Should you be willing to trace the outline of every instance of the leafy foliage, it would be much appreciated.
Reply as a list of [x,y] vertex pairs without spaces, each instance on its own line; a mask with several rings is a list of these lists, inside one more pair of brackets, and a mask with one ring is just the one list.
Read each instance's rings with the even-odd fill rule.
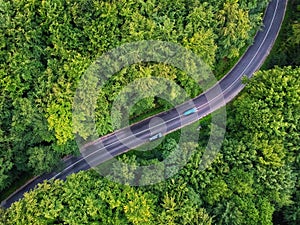
[[[21,173],[39,174],[50,170],[59,163],[59,159],[66,154],[76,154],[71,120],[73,98],[79,79],[94,59],[108,50],[127,42],[154,39],[174,42],[182,45],[196,53],[215,71],[219,71],[221,66],[237,59],[244,47],[251,43],[253,36],[260,24],[263,10],[268,1],[244,0],[215,0],[209,1],[163,0],[131,1],[61,0],[29,1],[0,1],[0,190],[6,189]],[[284,223],[299,224],[300,212],[300,181],[299,177],[300,163],[299,152],[300,68],[277,68],[271,70],[258,72],[252,80],[248,81],[245,91],[229,106],[228,132],[221,151],[214,162],[205,170],[199,170],[205,148],[201,139],[198,146],[187,142],[178,161],[172,161],[163,168],[166,175],[172,172],[172,165],[185,162],[191,148],[198,149],[192,158],[176,176],[156,185],[137,188],[117,184],[100,177],[91,171],[70,175],[66,182],[58,181],[43,184],[6,210],[0,209],[0,223],[5,224],[200,224],[272,224],[282,214]],[[149,63],[141,63],[123,69],[110,80],[99,94],[96,112],[97,130],[100,136],[111,132],[113,128],[109,113],[112,103],[120,90],[137,78],[159,76],[175,81],[192,97],[197,95],[200,91],[184,72],[166,65]],[[151,173],[138,178],[132,169],[138,166],[159,163],[177,147],[176,138],[172,137],[165,140],[155,151],[141,154],[128,153],[119,158],[132,166],[114,167],[111,175],[130,180],[134,180],[142,184],[159,175]],[[272,64],[298,66],[299,32],[298,14],[293,14],[277,59],[273,59]],[[131,116],[139,115],[146,109],[165,103],[154,98],[149,98],[141,101],[131,109]],[[209,125],[202,124],[205,132],[201,131],[203,138],[208,136]],[[178,97],[173,89],[173,98]],[[294,7],[299,1],[292,1]]]
[[[234,1],[234,7],[229,7],[232,1],[227,0],[206,2],[206,1],[167,0],[159,1],[154,0],[140,1],[123,0],[119,1],[47,0],[43,1],[27,0],[0,1],[0,163],[0,190],[6,189],[21,173],[40,173],[50,170],[63,155],[79,153],[75,146],[72,125],[72,103],[77,84],[82,75],[95,58],[107,51],[124,43],[142,40],[162,40],[178,43],[192,50],[214,69],[216,63],[224,58],[230,59],[239,56],[241,49],[249,42],[260,25],[262,11],[268,1]],[[109,110],[117,92],[137,78],[148,77],[151,70],[151,76],[161,76],[175,81],[193,97],[200,91],[184,72],[166,65],[154,65],[150,63],[135,65],[124,69],[114,76],[99,95],[96,112],[97,130],[100,136],[112,132]],[[133,113],[138,114],[144,109],[142,104],[138,104]],[[151,106],[159,104],[155,99],[148,99],[147,104]],[[232,26],[238,23],[242,26]]]
[[[298,112],[300,107],[299,83],[300,68],[284,67],[271,70],[258,72],[253,79],[249,80],[243,93],[229,106],[228,131],[221,150],[212,164],[205,170],[199,169],[204,151],[203,140],[199,141],[199,146],[187,144],[187,148],[197,148],[191,159],[177,175],[163,182],[150,186],[134,187],[118,184],[101,177],[92,171],[82,172],[69,176],[66,182],[56,180],[52,183],[44,183],[32,192],[26,194],[25,198],[13,204],[9,209],[0,212],[2,216],[2,224],[54,224],[58,223],[77,224],[200,224],[259,224],[263,225],[277,223],[276,216],[281,212],[284,216],[284,222],[291,224],[297,224],[299,220],[299,118]],[[133,169],[138,166],[159,163],[177,147],[176,134],[170,134],[170,137],[166,139],[153,151],[140,154],[130,152],[119,157],[127,166],[112,168],[112,175],[122,177],[126,180],[134,179],[141,184],[148,179],[155,179],[159,174],[148,174],[148,176],[136,176]],[[202,133],[210,127],[204,122]],[[183,147],[182,162],[186,156],[186,151]],[[165,166],[165,173],[169,168]]]
[[[96,173],[90,171],[88,172],[82,172],[69,176],[66,182],[57,180],[51,184],[47,183],[43,183],[35,190],[26,194],[23,200],[12,205],[12,207],[5,212],[0,212],[3,216],[0,221],[5,224],[55,224],[59,223],[72,224],[165,224],[167,220],[183,221],[179,224],[193,224],[193,220],[196,224],[203,224],[207,225],[211,224],[211,217],[201,208],[195,208],[189,203],[188,199],[176,207],[179,211],[173,212],[172,205],[179,204],[178,199],[169,198],[168,194],[165,195],[162,205],[157,204],[158,198],[152,193],[134,189],[132,187],[119,185],[104,179],[100,179]],[[172,217],[174,213],[176,213],[176,217]],[[177,224],[179,223],[168,223],[171,224]]]

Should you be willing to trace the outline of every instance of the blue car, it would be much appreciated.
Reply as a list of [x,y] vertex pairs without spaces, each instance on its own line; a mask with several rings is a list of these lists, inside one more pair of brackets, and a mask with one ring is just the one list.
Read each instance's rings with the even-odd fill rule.
[[183,113],[184,116],[187,116],[197,112],[197,108],[195,107],[190,109],[189,109],[184,112]]

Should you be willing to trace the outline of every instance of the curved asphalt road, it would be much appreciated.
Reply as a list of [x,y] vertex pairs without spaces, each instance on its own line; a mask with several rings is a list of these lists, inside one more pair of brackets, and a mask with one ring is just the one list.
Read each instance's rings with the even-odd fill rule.
[[[278,34],[284,17],[287,0],[272,0],[269,4],[265,13],[263,24],[263,28],[255,37],[254,44],[248,48],[246,52],[235,66],[219,83],[208,90],[191,101],[183,104],[173,109],[146,119],[131,126],[100,138],[99,139],[84,146],[84,154],[80,157],[71,157],[65,161],[65,169],[58,173],[55,172],[43,175],[31,181],[3,202],[0,205],[7,208],[14,202],[22,198],[24,193],[34,188],[37,184],[50,179],[65,179],[67,175],[88,169],[92,166],[95,166],[140,145],[149,141],[149,137],[160,132],[164,134],[169,133],[200,119],[220,108],[230,101],[242,90],[244,86],[240,80],[244,75],[251,77],[255,71],[259,69],[269,53]],[[195,106],[198,109],[197,113],[184,117],[181,113]],[[153,121],[153,117],[159,123],[153,124],[149,127],[149,123]]]

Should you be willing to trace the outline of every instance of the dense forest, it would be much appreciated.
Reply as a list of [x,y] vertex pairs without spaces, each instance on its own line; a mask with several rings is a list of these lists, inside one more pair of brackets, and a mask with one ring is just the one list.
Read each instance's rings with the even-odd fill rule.
[[[276,45],[262,71],[257,72],[253,79],[247,80],[245,89],[227,108],[228,115],[226,136],[221,150],[211,165],[205,170],[199,170],[210,126],[210,118],[201,121],[200,140],[190,160],[178,174],[162,183],[141,187],[132,187],[116,183],[100,176],[93,170],[70,175],[66,181],[46,182],[7,209],[0,209],[0,224],[208,224],[300,224],[300,186],[299,173],[300,167],[299,144],[300,79],[299,56],[299,9],[297,1],[290,1],[290,11]],[[4,190],[25,174],[40,174],[53,169],[65,155],[78,153],[72,129],[72,102],[77,83],[85,70],[94,59],[106,51],[126,42],[155,39],[178,43],[190,49],[203,58],[220,79],[225,74],[251,42],[260,25],[264,8],[268,1],[235,0],[209,1],[143,1],[66,1],[20,1],[1,2],[0,89],[0,190]],[[136,78],[151,76],[162,76],[175,81],[193,97],[198,93],[184,72],[159,64],[139,64],[125,68],[117,74],[102,94],[107,97],[98,102],[97,127],[100,136],[112,131],[109,112],[114,94]],[[117,158],[132,165],[145,165],[158,162],[176,148],[176,133],[167,136],[160,145],[150,152],[130,152]],[[141,183],[153,177],[137,177],[128,168],[116,168],[111,171],[121,177],[130,177]],[[155,99],[147,99],[147,104],[140,104],[136,111],[141,112],[158,104]],[[194,123],[189,129],[196,129]]]
[[[54,224],[58,223],[71,224],[213,224],[272,224],[272,218],[275,211],[283,210],[284,220],[296,225],[299,220],[299,193],[294,192],[295,188],[299,186],[298,174],[300,169],[299,146],[299,132],[300,88],[300,68],[285,67],[259,72],[248,83],[244,91],[229,107],[229,114],[227,132],[222,149],[218,154],[216,160],[205,170],[199,170],[201,159],[205,146],[200,142],[191,159],[177,175],[163,182],[150,186],[134,188],[127,185],[118,184],[100,176],[94,171],[82,172],[69,176],[66,182],[57,180],[51,183],[45,183],[39,186],[36,190],[25,195],[24,199],[14,204],[7,210],[2,212],[4,224]],[[149,159],[143,161],[134,154],[120,155],[120,159],[131,165],[140,165],[149,163]],[[177,145],[171,136],[155,149],[165,155]],[[135,177],[128,168],[117,168],[112,171],[122,177]],[[141,183],[145,179],[154,179],[150,173],[149,177],[139,177]],[[204,131],[209,128],[209,123],[202,123]],[[159,162],[157,158],[152,157],[151,163]]]
[[[263,10],[268,1],[212,1],[208,3],[204,1],[176,0],[178,1],[162,0],[135,1],[125,0],[120,1],[72,0],[48,0],[44,1],[29,0],[1,1],[0,13],[0,94],[0,192],[25,174],[38,174],[52,170],[59,162],[62,156],[79,153],[74,138],[72,127],[72,104],[75,90],[82,74],[95,59],[107,51],[124,43],[150,39],[174,42],[180,44],[198,54],[221,77],[226,63],[235,62],[242,50],[252,42],[255,33],[261,24]],[[195,87],[185,72],[165,65],[137,64],[122,70],[108,83],[100,95],[96,111],[96,123],[99,136],[113,131],[110,119],[110,108],[116,94],[125,86],[137,78],[152,76],[164,77],[175,81],[192,96],[196,96]],[[156,105],[155,99],[148,99],[146,104],[140,104],[140,107]],[[143,111],[143,107],[135,111]]]

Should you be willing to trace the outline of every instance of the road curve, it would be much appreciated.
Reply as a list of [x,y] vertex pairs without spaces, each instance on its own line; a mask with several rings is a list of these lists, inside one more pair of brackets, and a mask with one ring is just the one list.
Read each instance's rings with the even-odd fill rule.
[[[254,40],[254,44],[249,47],[246,52],[228,74],[214,86],[204,93],[193,99],[192,102],[188,102],[166,112],[161,113],[144,120],[133,125],[101,138],[84,146],[85,150],[85,154],[80,157],[72,157],[65,161],[65,169],[58,173],[54,172],[45,174],[30,182],[17,191],[0,204],[7,209],[13,202],[22,198],[24,193],[34,188],[37,184],[50,179],[65,179],[67,175],[91,168],[89,164],[94,166],[123,153],[131,149],[149,141],[149,138],[154,134],[160,132],[162,126],[167,127],[163,134],[177,130],[192,122],[200,119],[220,108],[230,101],[242,90],[244,86],[241,81],[242,76],[251,77],[254,72],[258,70],[268,55],[278,35],[286,10],[287,0],[272,0],[269,4],[265,12],[263,23],[263,29],[257,33]],[[183,117],[182,112],[194,106],[197,108],[197,116],[189,116]],[[149,123],[154,117],[159,119],[162,123],[155,126],[149,127]]]

